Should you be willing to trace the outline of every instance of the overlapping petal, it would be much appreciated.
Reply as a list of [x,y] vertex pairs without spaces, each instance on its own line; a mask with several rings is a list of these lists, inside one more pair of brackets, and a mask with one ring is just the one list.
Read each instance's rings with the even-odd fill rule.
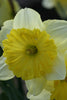
[[57,47],[58,56],[57,57],[56,61],[54,63],[54,68],[53,66],[54,70],[53,74],[54,73],[55,74],[46,75],[50,78],[48,79],[52,79],[52,78],[53,76],[54,78],[53,79],[56,79],[56,80],[59,79],[60,80],[64,78],[66,76],[63,74],[66,74],[66,67],[64,59],[65,55],[65,51],[67,50],[67,22],[62,20],[48,20],[44,22],[44,24],[46,28],[45,29],[48,34],[50,34],[51,38],[53,38]]
[[65,62],[63,56],[62,57],[59,53],[53,65],[53,72],[46,75],[47,80],[61,80],[65,79],[66,73],[66,69]]
[[7,38],[7,33],[8,35],[13,27],[13,20],[7,20],[9,21],[5,21],[2,28],[1,27],[0,36],[0,46],[2,46],[3,48],[2,41]]
[[14,76],[13,72],[8,69],[8,65],[5,63],[5,59],[2,55],[0,58],[0,80],[8,80],[13,78]]
[[46,28],[45,29],[48,34],[50,34],[51,38],[53,38],[56,44],[58,49],[62,50],[62,51],[67,49],[67,21],[61,20],[46,20],[48,21],[44,21],[44,25]]
[[14,27],[14,29],[23,28],[32,29],[36,29],[34,28],[42,30],[43,28],[43,24],[39,14],[35,11],[34,10],[29,8],[24,8],[26,9],[21,9],[17,14],[14,19],[13,29]]
[[[5,59],[2,55],[0,58],[0,80],[8,80],[14,77],[14,76],[13,72],[8,69],[8,65],[5,63]],[[4,23],[2,29],[1,27],[0,36],[0,45],[3,49],[2,41],[7,38],[7,33],[8,35],[13,27],[13,20],[9,20],[5,22]]]
[[41,78],[37,78],[30,80],[25,81],[26,83],[26,85],[28,89],[30,94],[36,95],[40,93],[43,89],[45,85],[46,81],[44,77],[39,77]]
[[36,96],[32,94],[32,95],[28,93],[27,96],[30,100],[50,100],[51,93],[45,89],[43,89],[41,93],[37,95]]

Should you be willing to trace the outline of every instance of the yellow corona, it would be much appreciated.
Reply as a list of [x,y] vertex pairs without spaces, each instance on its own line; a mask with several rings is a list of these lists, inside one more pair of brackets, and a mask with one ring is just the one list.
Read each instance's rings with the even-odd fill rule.
[[3,42],[4,50],[4,54],[3,54],[7,59],[6,58],[6,62],[9,66],[9,69],[12,70],[17,77],[21,77],[25,80],[31,79],[34,78],[43,76],[47,73],[50,73],[52,70],[52,66],[55,59],[57,55],[57,49],[53,39],[50,39],[50,37],[45,31],[41,31],[38,29],[31,30],[23,28],[21,29],[12,29],[9,35],[7,35],[8,39],[5,39]]

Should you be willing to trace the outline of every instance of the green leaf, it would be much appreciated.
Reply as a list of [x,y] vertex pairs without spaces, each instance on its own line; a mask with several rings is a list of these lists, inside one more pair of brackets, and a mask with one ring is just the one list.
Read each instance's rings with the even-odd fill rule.
[[0,96],[0,100],[9,100],[8,96],[3,92]]

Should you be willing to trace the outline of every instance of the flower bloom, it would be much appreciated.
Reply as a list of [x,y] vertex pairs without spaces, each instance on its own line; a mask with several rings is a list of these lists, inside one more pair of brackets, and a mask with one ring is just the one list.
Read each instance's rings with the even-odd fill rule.
[[6,59],[5,63],[7,64],[9,69],[18,77],[20,77],[25,80],[31,80],[29,79],[44,77],[44,82],[45,78],[49,80],[61,80],[65,78],[66,74],[65,56],[65,52],[67,49],[67,29],[67,22],[62,20],[49,20],[42,22],[42,21],[39,14],[35,11],[34,10],[29,8],[24,8],[26,9],[21,9],[17,14],[14,19],[15,20],[10,20],[4,23],[4,25],[1,30],[0,33],[0,42],[2,47],[4,51],[3,55]]
[[67,0],[43,0],[42,2],[42,6],[48,9],[53,9],[51,8],[55,7],[57,11],[62,18],[67,18]]

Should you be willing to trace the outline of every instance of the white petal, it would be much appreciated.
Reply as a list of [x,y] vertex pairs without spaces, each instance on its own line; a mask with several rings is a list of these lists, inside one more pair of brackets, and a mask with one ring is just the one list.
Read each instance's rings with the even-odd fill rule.
[[63,56],[62,56],[59,54],[56,59],[53,66],[53,72],[50,73],[46,75],[47,80],[61,80],[65,79],[66,74],[66,70],[65,63]]
[[66,49],[67,49],[67,21],[61,20],[46,20],[48,21],[44,21],[44,26],[47,28],[45,28],[48,34],[50,34],[51,38],[53,38],[58,49],[58,50],[63,51]]
[[43,91],[39,94],[36,96],[29,94],[27,94],[27,97],[31,100],[50,100],[51,93],[45,89],[43,89]]
[[43,0],[42,2],[42,6],[49,9],[53,8],[55,5],[55,0]]
[[46,80],[42,77],[40,78],[38,78],[26,81],[26,85],[28,89],[30,94],[36,95],[40,93],[44,87],[46,82]]
[[13,78],[14,76],[13,72],[9,70],[7,64],[5,63],[5,59],[2,55],[0,58],[0,80],[8,80]]
[[42,30],[43,26],[40,16],[35,10],[28,8],[24,8],[26,9],[21,9],[17,14],[14,19],[14,23],[13,27],[14,29],[23,28],[32,29],[37,28]]
[[2,41],[7,38],[7,33],[8,35],[13,27],[13,20],[9,20],[5,22],[4,22],[3,26],[0,32],[0,46],[2,46],[3,48]]

